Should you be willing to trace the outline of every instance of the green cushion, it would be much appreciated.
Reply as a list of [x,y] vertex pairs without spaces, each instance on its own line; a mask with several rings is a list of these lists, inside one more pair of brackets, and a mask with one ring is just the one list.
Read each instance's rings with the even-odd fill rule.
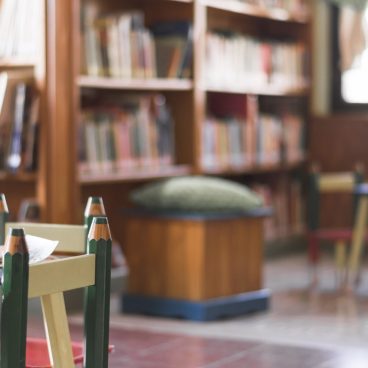
[[137,205],[149,209],[194,212],[228,212],[235,211],[247,212],[263,205],[261,197],[243,185],[223,179],[211,177],[191,176],[164,180],[146,185],[136,190],[131,193],[131,200]]

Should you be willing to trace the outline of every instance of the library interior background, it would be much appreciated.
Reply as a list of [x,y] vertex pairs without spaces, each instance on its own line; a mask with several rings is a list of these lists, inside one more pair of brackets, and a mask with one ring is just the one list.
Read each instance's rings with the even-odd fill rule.
[[[109,367],[160,368],[359,368],[368,367],[368,247],[368,2],[360,0],[0,0],[0,192],[5,195],[10,221],[64,224],[83,224],[83,211],[89,197],[102,197],[113,241],[112,254],[109,340],[115,350],[109,354]],[[72,338],[83,339],[83,303],[80,293],[65,296]],[[38,303],[29,302],[27,336],[45,337]]]

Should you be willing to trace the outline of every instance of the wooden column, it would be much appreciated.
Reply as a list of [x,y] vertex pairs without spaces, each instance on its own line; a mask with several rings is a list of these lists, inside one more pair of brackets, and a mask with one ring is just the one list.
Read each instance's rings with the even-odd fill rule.
[[207,96],[204,88],[205,78],[204,71],[205,73],[205,49],[206,51],[205,42],[205,38],[207,27],[207,8],[198,0],[194,0],[194,14],[193,25],[194,29],[193,50],[193,74],[194,92],[193,96],[194,100],[193,104],[194,108],[194,123],[195,127],[193,136],[194,148],[194,158],[193,160],[195,173],[201,173],[201,132],[206,114],[206,100]]
[[76,36],[79,30],[75,28],[78,24],[77,18],[78,14],[74,7],[79,6],[78,1],[70,0],[59,1],[55,0],[46,0],[46,35],[45,50],[46,62],[45,69],[44,116],[44,122],[42,131],[41,162],[41,175],[45,176],[43,182],[45,186],[40,195],[41,204],[44,210],[44,216],[47,221],[62,223],[77,223],[80,217],[79,198],[76,179],[77,158],[76,151],[76,128],[75,115],[77,99],[77,89],[75,85],[76,70],[75,45]]

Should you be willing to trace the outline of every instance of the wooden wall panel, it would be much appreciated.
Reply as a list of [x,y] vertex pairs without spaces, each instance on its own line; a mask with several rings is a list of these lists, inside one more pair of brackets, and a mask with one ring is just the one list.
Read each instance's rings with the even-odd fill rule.
[[311,124],[309,131],[309,146],[310,160],[319,162],[324,170],[332,171],[347,170],[351,170],[355,162],[361,162],[365,165],[366,173],[368,169],[368,114],[366,115],[346,115],[332,116],[324,118],[313,118]]
[[[366,181],[368,178],[368,115],[342,115],[312,119],[309,131],[309,145],[310,162],[318,162],[322,171],[348,171],[353,169],[355,163],[362,163],[365,168]],[[338,200],[334,194],[324,197],[322,203],[321,224],[327,226],[346,226],[350,225],[352,220],[351,201],[351,197],[339,195]]]

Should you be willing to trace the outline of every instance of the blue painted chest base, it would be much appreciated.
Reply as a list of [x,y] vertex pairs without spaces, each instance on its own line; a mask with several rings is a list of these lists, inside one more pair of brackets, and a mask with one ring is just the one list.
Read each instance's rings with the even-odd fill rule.
[[180,318],[197,321],[208,321],[237,316],[249,313],[268,310],[270,302],[270,292],[267,288],[255,291],[243,293],[231,296],[211,299],[204,301],[192,301],[164,298],[147,296],[127,293],[122,296],[122,312],[128,314],[142,314],[175,318]]

